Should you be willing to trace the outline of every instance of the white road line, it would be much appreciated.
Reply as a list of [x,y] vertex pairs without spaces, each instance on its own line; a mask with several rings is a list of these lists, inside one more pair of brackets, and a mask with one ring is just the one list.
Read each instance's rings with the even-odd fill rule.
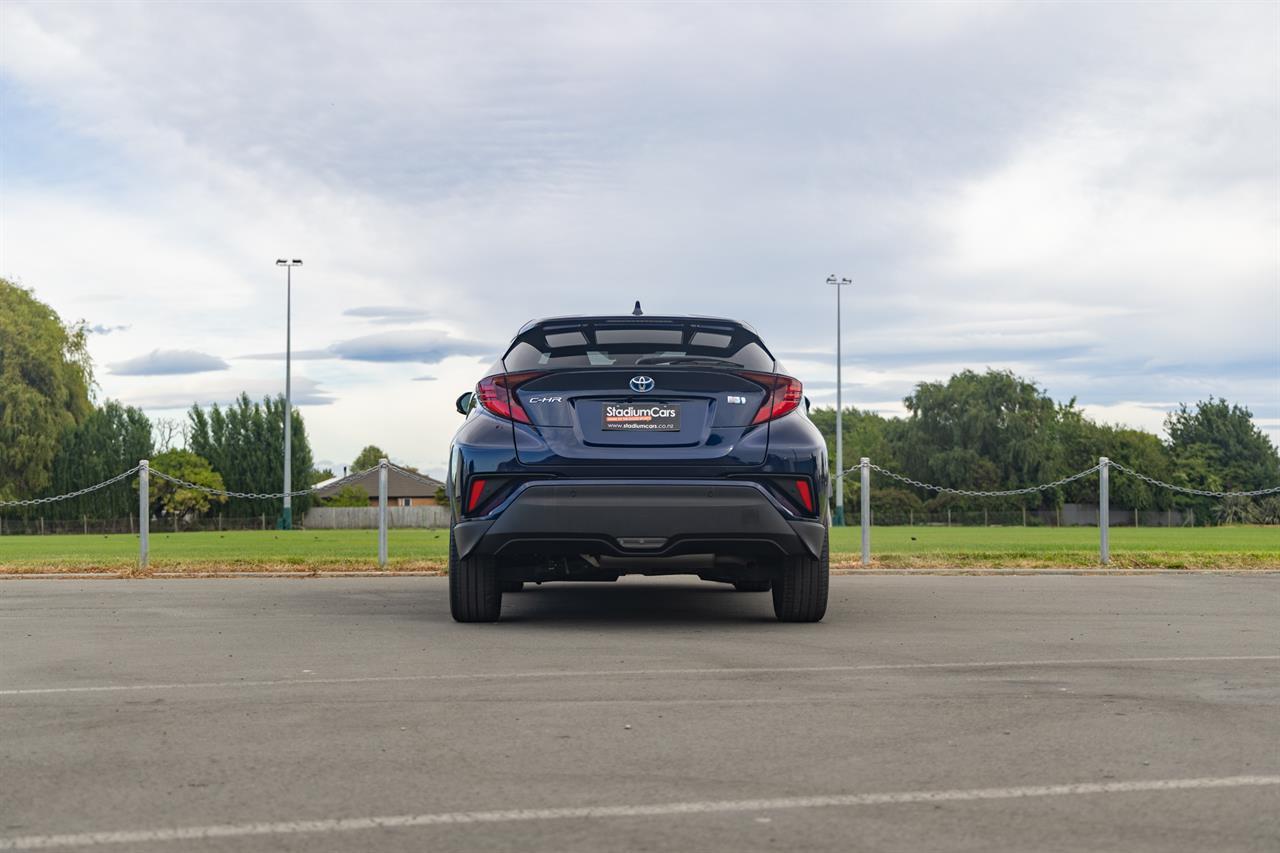
[[1255,655],[1251,656],[1197,656],[1012,660],[964,662],[878,664],[799,667],[739,667],[610,670],[588,671],[543,671],[317,678],[159,683],[123,685],[99,685],[0,689],[0,696],[203,689],[439,681],[461,681],[566,678],[603,678],[656,676],[839,673],[860,673],[894,671],[1001,668],[1020,667],[1123,665],[1154,663],[1279,661],[1280,655]]
[[748,800],[678,802],[643,805],[626,805],[436,813],[350,818],[269,822],[0,838],[0,850],[29,850],[187,840],[206,840],[233,837],[339,832],[429,826],[559,820],[667,816],[802,809],[823,807],[979,801],[1078,795],[1216,789],[1280,785],[1280,776],[1250,776],[1200,778],[973,789],[964,789],[855,794]]

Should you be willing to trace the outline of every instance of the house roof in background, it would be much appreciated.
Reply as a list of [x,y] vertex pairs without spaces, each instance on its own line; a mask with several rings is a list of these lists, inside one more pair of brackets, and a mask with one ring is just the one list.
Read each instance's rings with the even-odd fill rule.
[[[426,475],[419,475],[430,483],[421,482],[398,471],[394,468],[390,468],[387,475],[388,483],[388,498],[415,497],[434,498],[437,490],[443,483]],[[361,488],[374,498],[378,493],[378,470],[375,468],[359,477],[339,484],[340,477],[319,485],[314,492],[318,498],[334,497],[345,486],[351,485]]]

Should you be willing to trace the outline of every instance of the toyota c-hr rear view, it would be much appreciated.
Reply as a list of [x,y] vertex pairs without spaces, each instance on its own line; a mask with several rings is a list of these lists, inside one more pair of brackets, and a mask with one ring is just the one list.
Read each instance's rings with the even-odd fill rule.
[[787,375],[754,330],[744,323],[716,318],[634,315],[543,319],[526,324],[476,388],[458,398],[458,410],[467,417],[452,444],[446,485],[451,507],[449,581],[452,616],[462,622],[498,620],[503,593],[518,591],[525,582],[617,580],[622,574],[691,574],[747,592],[772,591],[774,610],[781,621],[814,622],[824,616],[828,590],[828,475],[825,442],[807,415],[800,381]]

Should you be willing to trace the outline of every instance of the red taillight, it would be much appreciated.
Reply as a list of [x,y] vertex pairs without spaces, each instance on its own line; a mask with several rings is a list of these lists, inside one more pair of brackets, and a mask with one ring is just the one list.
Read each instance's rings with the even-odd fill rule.
[[544,374],[538,371],[498,374],[483,378],[478,384],[476,395],[481,406],[494,414],[507,419],[529,424],[531,420],[520,404],[514,392],[521,385]]
[[814,508],[811,488],[808,479],[796,479],[795,486],[804,508],[808,512],[813,512]]
[[475,511],[479,503],[485,487],[486,483],[485,479],[472,479],[469,489],[466,512],[470,513]]
[[769,390],[751,423],[758,424],[784,416],[798,408],[803,398],[802,383],[795,378],[779,374],[752,373],[739,374],[752,381],[759,383]]

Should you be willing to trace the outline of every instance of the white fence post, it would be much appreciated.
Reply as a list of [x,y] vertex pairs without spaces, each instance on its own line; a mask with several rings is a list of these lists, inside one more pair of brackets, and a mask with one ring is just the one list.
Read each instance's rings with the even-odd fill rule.
[[861,564],[867,567],[870,563],[870,534],[871,520],[870,497],[870,458],[862,457],[860,461],[860,469],[861,481],[860,485],[861,497],[860,505],[861,527]]
[[148,459],[141,459],[139,465],[139,523],[140,545],[139,560],[140,568],[144,569],[148,566],[149,546],[149,463]]
[[1100,544],[1100,561],[1104,566],[1109,564],[1109,458],[1100,456],[1099,463],[1099,522]]
[[385,457],[379,460],[378,490],[378,563],[380,568],[385,568],[388,559],[387,536],[387,499],[388,477],[388,461]]

